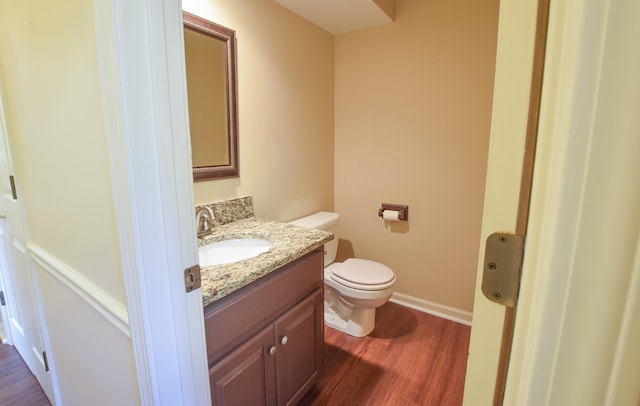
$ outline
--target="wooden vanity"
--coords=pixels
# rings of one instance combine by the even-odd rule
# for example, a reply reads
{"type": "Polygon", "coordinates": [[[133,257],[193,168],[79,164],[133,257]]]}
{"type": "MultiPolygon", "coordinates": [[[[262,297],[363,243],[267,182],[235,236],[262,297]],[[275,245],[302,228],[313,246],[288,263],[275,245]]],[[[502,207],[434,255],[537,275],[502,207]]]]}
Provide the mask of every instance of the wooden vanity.
{"type": "Polygon", "coordinates": [[[212,405],[223,406],[296,405],[317,380],[322,368],[323,324],[323,245],[205,307],[205,325],[211,389],[212,405]]]}

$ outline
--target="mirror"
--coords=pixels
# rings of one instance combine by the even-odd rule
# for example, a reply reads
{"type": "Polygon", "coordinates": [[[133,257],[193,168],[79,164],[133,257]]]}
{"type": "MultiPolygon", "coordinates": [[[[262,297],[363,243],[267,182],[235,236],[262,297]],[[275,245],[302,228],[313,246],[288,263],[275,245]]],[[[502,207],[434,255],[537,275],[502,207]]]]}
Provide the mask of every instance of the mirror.
{"type": "Polygon", "coordinates": [[[236,92],[236,66],[235,31],[183,11],[185,56],[193,170],[193,181],[200,181],[239,176],[236,92]]]}

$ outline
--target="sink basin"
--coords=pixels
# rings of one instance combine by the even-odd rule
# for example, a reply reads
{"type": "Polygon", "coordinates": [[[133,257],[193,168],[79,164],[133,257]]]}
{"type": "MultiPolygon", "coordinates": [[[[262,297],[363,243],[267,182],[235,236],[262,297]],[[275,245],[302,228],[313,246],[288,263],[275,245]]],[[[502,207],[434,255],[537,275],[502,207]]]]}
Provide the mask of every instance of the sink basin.
{"type": "Polygon", "coordinates": [[[261,239],[231,239],[209,244],[198,248],[200,266],[211,266],[231,263],[254,257],[267,251],[273,247],[273,243],[267,240],[261,239]]]}

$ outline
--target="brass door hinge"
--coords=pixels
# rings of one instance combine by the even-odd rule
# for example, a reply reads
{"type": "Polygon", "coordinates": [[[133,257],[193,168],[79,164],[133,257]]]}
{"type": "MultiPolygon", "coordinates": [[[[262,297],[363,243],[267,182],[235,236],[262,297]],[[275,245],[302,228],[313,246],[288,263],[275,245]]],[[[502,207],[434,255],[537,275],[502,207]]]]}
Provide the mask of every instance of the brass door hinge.
{"type": "Polygon", "coordinates": [[[482,292],[488,299],[497,303],[510,307],[515,307],[517,303],[520,279],[524,250],[524,236],[514,234],[497,232],[492,234],[487,238],[486,245],[483,275],[482,286],[482,292]]]}
{"type": "Polygon", "coordinates": [[[200,268],[197,264],[188,268],[184,272],[185,283],[186,293],[190,292],[201,287],[201,279],[200,268]]]}

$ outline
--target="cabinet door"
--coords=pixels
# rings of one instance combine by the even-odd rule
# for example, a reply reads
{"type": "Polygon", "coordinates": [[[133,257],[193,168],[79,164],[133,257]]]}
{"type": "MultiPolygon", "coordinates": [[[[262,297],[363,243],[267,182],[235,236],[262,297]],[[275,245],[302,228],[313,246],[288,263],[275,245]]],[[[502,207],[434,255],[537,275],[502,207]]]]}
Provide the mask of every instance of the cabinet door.
{"type": "Polygon", "coordinates": [[[278,405],[295,405],[317,380],[321,370],[323,339],[323,298],[320,288],[310,296],[281,317],[275,322],[274,327],[277,351],[276,356],[276,365],[278,405]]]}
{"type": "Polygon", "coordinates": [[[272,326],[269,326],[247,342],[224,358],[210,369],[210,379],[212,406],[276,406],[275,379],[275,351],[272,326]]]}

